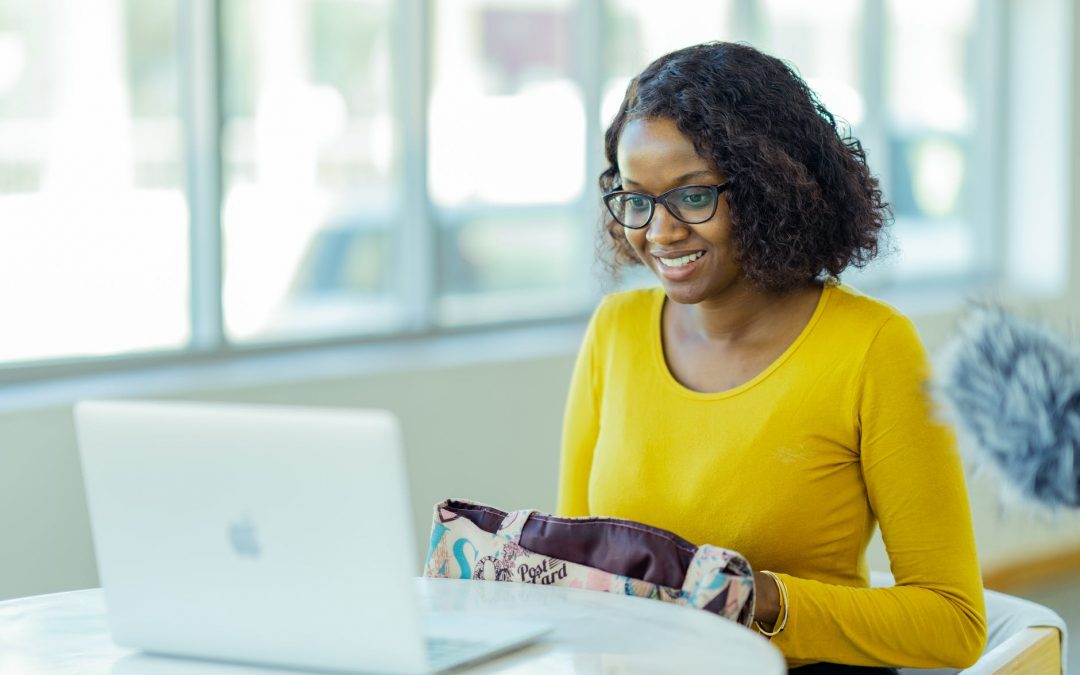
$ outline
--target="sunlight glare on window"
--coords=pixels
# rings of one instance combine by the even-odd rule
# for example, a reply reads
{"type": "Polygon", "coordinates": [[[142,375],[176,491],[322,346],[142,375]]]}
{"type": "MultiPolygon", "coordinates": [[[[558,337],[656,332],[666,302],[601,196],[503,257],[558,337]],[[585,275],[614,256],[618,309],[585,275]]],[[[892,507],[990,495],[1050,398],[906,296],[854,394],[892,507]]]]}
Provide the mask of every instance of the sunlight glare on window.
{"type": "Polygon", "coordinates": [[[573,28],[570,2],[560,1],[464,0],[435,4],[435,50],[433,56],[433,80],[428,113],[430,139],[429,178],[433,201],[443,207],[475,202],[494,204],[566,203],[579,197],[584,183],[584,105],[579,84],[573,80],[571,43],[573,28]]]}
{"type": "Polygon", "coordinates": [[[605,69],[601,108],[601,124],[605,126],[610,123],[623,99],[628,82],[649,63],[662,55],[691,45],[714,40],[730,40],[734,38],[733,5],[732,0],[668,0],[662,3],[651,0],[616,0],[608,4],[604,65],[605,69]]]}
{"type": "Polygon", "coordinates": [[[189,339],[188,209],[185,195],[178,93],[176,2],[125,3],[114,0],[56,0],[51,2],[6,4],[0,25],[0,242],[0,362],[114,354],[182,347],[189,339]]]}
{"type": "Polygon", "coordinates": [[[817,0],[813,2],[798,0],[764,0],[761,6],[766,37],[762,47],[771,54],[788,62],[806,81],[829,111],[851,127],[857,127],[864,121],[866,110],[860,80],[860,46],[862,3],[858,0],[817,0]]]}
{"type": "Polygon", "coordinates": [[[222,217],[225,254],[223,300],[227,335],[241,342],[388,331],[400,325],[403,310],[394,286],[393,222],[398,209],[395,179],[397,149],[389,60],[390,16],[384,0],[227,0],[224,5],[225,56],[224,191],[222,217]]]}
{"type": "Polygon", "coordinates": [[[975,25],[975,0],[957,0],[945,3],[934,0],[889,0],[886,5],[885,111],[889,133],[889,199],[896,215],[895,238],[904,254],[896,273],[897,279],[917,279],[932,275],[969,273],[975,264],[975,227],[985,224],[972,221],[970,156],[975,128],[972,82],[975,78],[970,57],[971,35],[975,25]]]}
{"type": "Polygon", "coordinates": [[[585,112],[580,80],[574,61],[575,5],[567,0],[461,0],[450,3],[432,3],[434,36],[431,66],[433,75],[428,113],[429,143],[428,170],[430,194],[437,223],[439,256],[437,322],[448,325],[538,317],[584,305],[588,290],[580,243],[588,238],[580,217],[580,201],[590,180],[585,174],[585,112]]]}

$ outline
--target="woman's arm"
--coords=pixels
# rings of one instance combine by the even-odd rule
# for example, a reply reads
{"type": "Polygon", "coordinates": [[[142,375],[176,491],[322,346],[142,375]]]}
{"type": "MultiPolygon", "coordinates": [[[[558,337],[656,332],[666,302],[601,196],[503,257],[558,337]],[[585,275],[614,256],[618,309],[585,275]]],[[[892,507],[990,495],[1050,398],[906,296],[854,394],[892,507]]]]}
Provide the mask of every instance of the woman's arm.
{"type": "Polygon", "coordinates": [[[594,448],[599,429],[599,385],[595,370],[596,326],[599,309],[589,324],[575,364],[564,414],[557,506],[557,514],[566,517],[589,516],[588,489],[594,448]]]}
{"type": "Polygon", "coordinates": [[[790,658],[864,665],[881,665],[923,668],[968,666],[978,659],[986,643],[985,606],[963,470],[951,428],[937,421],[927,389],[929,370],[926,356],[913,324],[903,316],[893,316],[882,326],[868,351],[854,410],[860,431],[860,462],[870,505],[879,522],[896,584],[893,588],[865,589],[834,585],[779,574],[787,588],[790,605],[786,629],[772,641],[790,658]]]}
{"type": "Polygon", "coordinates": [[[755,588],[755,596],[754,619],[767,630],[773,630],[775,622],[779,619],[780,603],[779,592],[773,579],[758,570],[753,573],[755,588]]]}

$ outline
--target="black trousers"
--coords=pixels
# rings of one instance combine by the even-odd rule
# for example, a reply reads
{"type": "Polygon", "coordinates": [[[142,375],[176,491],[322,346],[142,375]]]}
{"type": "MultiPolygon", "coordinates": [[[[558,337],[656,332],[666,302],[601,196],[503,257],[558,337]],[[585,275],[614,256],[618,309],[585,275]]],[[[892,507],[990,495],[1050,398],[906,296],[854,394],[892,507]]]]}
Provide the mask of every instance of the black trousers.
{"type": "Polygon", "coordinates": [[[899,675],[896,668],[843,665],[822,662],[791,669],[789,672],[794,675],[899,675]]]}

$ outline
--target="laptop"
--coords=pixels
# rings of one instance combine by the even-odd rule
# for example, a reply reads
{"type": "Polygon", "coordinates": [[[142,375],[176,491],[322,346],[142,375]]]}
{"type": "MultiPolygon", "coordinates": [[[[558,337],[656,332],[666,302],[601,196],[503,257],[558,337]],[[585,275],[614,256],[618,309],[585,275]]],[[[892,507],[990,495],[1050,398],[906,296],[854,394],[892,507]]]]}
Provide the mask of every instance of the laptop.
{"type": "Polygon", "coordinates": [[[414,575],[419,571],[399,424],[387,411],[164,402],[87,401],[76,405],[75,417],[96,557],[113,639],[118,645],[156,654],[288,668],[350,672],[427,673],[453,668],[525,645],[549,631],[551,627],[528,622],[466,625],[466,614],[424,616],[416,596],[414,575]]]}

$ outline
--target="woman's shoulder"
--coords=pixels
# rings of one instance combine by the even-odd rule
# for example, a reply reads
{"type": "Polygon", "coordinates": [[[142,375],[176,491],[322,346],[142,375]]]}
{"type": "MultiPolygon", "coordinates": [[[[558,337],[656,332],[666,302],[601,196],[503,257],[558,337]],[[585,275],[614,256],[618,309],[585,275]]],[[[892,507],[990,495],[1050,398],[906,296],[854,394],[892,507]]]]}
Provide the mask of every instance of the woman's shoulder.
{"type": "Polygon", "coordinates": [[[861,342],[863,348],[883,339],[906,342],[919,341],[918,334],[912,321],[902,311],[885,301],[868,295],[852,286],[839,282],[831,285],[830,310],[830,328],[838,334],[848,336],[849,340],[861,342]]]}
{"type": "Polygon", "coordinates": [[[656,308],[657,303],[663,300],[663,289],[659,287],[648,287],[615,292],[605,295],[596,311],[595,321],[599,324],[609,324],[647,319],[656,308]]]}
{"type": "Polygon", "coordinates": [[[649,325],[658,314],[658,305],[664,298],[662,287],[636,289],[614,292],[604,296],[592,316],[586,336],[586,341],[593,343],[625,342],[628,336],[640,336],[647,333],[649,325]]]}

